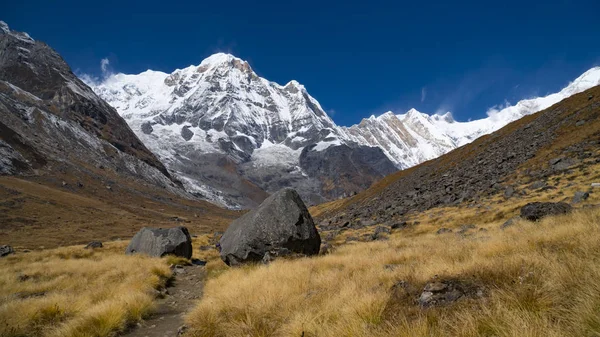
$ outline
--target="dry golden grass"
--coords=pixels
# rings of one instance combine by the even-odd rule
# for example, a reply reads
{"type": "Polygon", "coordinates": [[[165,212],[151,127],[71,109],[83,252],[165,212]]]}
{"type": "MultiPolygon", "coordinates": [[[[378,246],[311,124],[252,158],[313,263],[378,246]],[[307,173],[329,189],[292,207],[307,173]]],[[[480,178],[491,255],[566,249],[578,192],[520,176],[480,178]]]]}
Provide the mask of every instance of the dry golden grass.
{"type": "Polygon", "coordinates": [[[77,337],[112,336],[138,321],[151,312],[157,288],[164,287],[171,274],[166,260],[137,255],[132,257],[123,255],[126,242],[106,243],[104,248],[93,251],[77,246],[13,255],[0,260],[0,336],[6,337],[29,336],[77,337]]]}
{"type": "Polygon", "coordinates": [[[210,279],[204,288],[204,297],[187,318],[193,336],[592,336],[600,334],[600,232],[600,209],[577,210],[571,215],[549,218],[537,223],[521,221],[505,230],[499,230],[496,221],[479,225],[488,231],[476,231],[466,237],[454,234],[435,235],[435,223],[424,224],[410,230],[394,233],[388,242],[351,243],[340,247],[329,255],[295,260],[279,260],[269,265],[231,269],[210,279]],[[393,293],[392,286],[401,280],[419,289],[435,278],[464,280],[485,288],[485,298],[463,300],[446,307],[423,309],[414,303],[414,297],[406,298],[393,293]]]}

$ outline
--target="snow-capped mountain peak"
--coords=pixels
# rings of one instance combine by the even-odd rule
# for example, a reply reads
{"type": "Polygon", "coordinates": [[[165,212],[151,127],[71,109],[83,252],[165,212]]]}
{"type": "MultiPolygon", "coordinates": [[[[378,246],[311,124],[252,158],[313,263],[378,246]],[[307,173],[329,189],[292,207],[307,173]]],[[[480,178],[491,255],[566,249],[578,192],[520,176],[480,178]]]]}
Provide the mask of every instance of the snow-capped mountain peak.
{"type": "Polygon", "coordinates": [[[576,93],[583,91],[600,83],[600,67],[595,67],[590,69],[584,73],[572,82],[565,88],[561,90],[560,94],[566,97],[570,96],[576,93]]]}
{"type": "MultiPolygon", "coordinates": [[[[258,76],[247,62],[230,54],[219,53],[210,56],[197,65],[175,70],[171,74],[149,70],[137,75],[114,74],[99,84],[89,83],[97,93],[118,110],[142,140],[174,170],[179,172],[189,189],[198,191],[212,199],[218,199],[219,192],[209,188],[190,173],[182,173],[179,165],[200,153],[226,155],[237,164],[262,160],[256,156],[268,156],[271,150],[279,159],[283,149],[287,149],[289,158],[297,164],[300,151],[306,146],[324,141],[328,144],[340,144],[343,136],[336,125],[324,111],[316,99],[310,96],[304,86],[294,80],[282,85],[267,80],[258,76]],[[263,150],[255,153],[258,148],[263,150]]],[[[325,143],[318,148],[326,149],[325,143]]]]}
{"type": "Polygon", "coordinates": [[[373,115],[350,127],[337,126],[303,85],[294,80],[281,85],[258,76],[246,61],[227,53],[217,53],[206,58],[201,63],[167,73],[149,70],[137,75],[114,74],[99,84],[90,83],[96,93],[116,108],[136,133],[186,185],[189,190],[196,191],[211,199],[233,207],[238,202],[222,195],[222,177],[211,183],[215,178],[214,167],[205,168],[207,161],[218,161],[226,157],[237,165],[237,173],[268,190],[287,184],[305,184],[300,188],[315,189],[302,182],[306,177],[301,158],[306,149],[311,160],[317,160],[319,153],[326,155],[347,153],[331,150],[342,146],[379,148],[397,168],[406,168],[437,157],[524,116],[544,109],[571,95],[600,84],[600,67],[590,69],[559,92],[545,97],[522,100],[516,104],[488,110],[488,118],[466,122],[455,121],[451,112],[430,115],[413,108],[399,115],[389,111],[379,116],[373,115]]]}

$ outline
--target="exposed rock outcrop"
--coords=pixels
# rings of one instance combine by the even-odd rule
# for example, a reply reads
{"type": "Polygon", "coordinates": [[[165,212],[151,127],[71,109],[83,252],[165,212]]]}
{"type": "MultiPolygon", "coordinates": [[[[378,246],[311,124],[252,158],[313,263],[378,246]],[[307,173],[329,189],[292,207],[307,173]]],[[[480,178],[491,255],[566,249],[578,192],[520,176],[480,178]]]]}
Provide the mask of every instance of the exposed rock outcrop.
{"type": "Polygon", "coordinates": [[[562,202],[555,203],[551,202],[536,202],[532,203],[529,203],[521,208],[520,213],[521,218],[531,221],[537,221],[547,216],[567,214],[567,213],[571,212],[572,208],[569,204],[562,202]]]}
{"type": "Polygon", "coordinates": [[[86,249],[93,249],[102,248],[103,246],[102,242],[98,241],[93,241],[89,243],[83,248],[86,249]]]}
{"type": "Polygon", "coordinates": [[[7,245],[3,245],[1,246],[0,247],[0,257],[3,257],[12,254],[14,254],[14,250],[11,246],[7,245]]]}

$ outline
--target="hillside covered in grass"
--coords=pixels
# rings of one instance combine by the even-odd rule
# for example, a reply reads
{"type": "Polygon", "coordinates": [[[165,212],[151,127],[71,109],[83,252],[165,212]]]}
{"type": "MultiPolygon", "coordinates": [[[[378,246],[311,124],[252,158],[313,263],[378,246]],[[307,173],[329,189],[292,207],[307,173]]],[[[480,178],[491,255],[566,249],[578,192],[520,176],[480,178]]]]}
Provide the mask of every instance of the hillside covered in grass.
{"type": "Polygon", "coordinates": [[[278,260],[268,265],[231,269],[207,281],[203,298],[187,318],[193,336],[592,336],[600,333],[600,289],[596,281],[600,275],[600,208],[585,208],[568,215],[547,218],[538,223],[518,220],[510,227],[501,230],[497,220],[479,224],[461,232],[459,222],[447,225],[454,233],[437,234],[439,226],[434,221],[391,234],[388,241],[363,242],[344,244],[328,255],[296,260],[278,260]],[[425,289],[436,286],[458,292],[456,300],[423,305],[422,298],[425,289]]]}

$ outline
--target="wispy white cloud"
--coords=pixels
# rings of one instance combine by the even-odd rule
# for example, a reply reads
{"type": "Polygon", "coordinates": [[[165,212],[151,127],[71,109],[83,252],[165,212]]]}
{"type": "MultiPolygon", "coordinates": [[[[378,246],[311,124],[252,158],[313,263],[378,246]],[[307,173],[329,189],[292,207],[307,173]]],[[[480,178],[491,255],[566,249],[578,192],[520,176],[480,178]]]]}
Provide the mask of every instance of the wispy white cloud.
{"type": "Polygon", "coordinates": [[[435,113],[442,114],[448,111],[455,111],[465,107],[482,94],[491,88],[497,83],[502,81],[509,76],[510,70],[501,64],[491,62],[482,67],[468,72],[456,83],[452,84],[452,88],[446,93],[445,97],[440,103],[435,113]]]}
{"type": "Polygon", "coordinates": [[[77,70],[75,72],[78,77],[85,83],[90,86],[94,86],[99,84],[106,79],[112,75],[113,75],[110,65],[110,60],[106,57],[101,59],[100,64],[100,76],[96,76],[91,74],[83,73],[77,70]]]}
{"type": "Polygon", "coordinates": [[[89,74],[78,72],[80,71],[75,71],[75,73],[83,82],[89,86],[94,86],[100,84],[100,78],[97,77],[89,74]]]}
{"type": "Polygon", "coordinates": [[[102,58],[100,64],[103,75],[108,73],[109,71],[108,66],[109,68],[110,62],[108,58],[102,58]]]}
{"type": "Polygon", "coordinates": [[[427,92],[426,87],[422,87],[421,90],[421,100],[422,104],[424,102],[427,95],[427,92]]]}
{"type": "Polygon", "coordinates": [[[511,103],[507,100],[505,100],[503,104],[499,104],[491,107],[486,111],[487,116],[494,118],[498,115],[499,112],[511,106],[511,103]]]}

